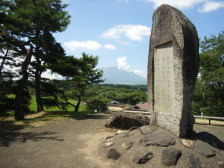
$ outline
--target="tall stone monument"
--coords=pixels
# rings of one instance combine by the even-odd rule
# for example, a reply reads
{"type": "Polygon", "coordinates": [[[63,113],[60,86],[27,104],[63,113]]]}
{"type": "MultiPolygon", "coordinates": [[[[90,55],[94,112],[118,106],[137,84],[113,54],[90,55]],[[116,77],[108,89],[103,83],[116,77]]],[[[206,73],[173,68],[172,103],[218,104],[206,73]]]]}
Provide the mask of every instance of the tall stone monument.
{"type": "Polygon", "coordinates": [[[148,91],[150,107],[150,111],[153,113],[151,123],[159,126],[171,131],[180,137],[185,138],[191,136],[193,128],[194,119],[191,110],[191,104],[199,67],[199,42],[196,29],[194,25],[190,21],[181,11],[168,5],[162,5],[153,13],[153,22],[150,40],[149,56],[148,61],[148,91]]]}

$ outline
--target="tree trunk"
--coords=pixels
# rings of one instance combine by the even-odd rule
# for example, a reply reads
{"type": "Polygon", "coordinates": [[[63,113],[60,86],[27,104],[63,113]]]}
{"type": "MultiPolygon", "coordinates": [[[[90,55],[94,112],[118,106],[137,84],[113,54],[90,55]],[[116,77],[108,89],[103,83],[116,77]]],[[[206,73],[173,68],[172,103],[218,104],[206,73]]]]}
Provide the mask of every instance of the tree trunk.
{"type": "Polygon", "coordinates": [[[75,112],[78,112],[81,102],[81,96],[78,96],[78,101],[75,107],[75,112]]]}
{"type": "Polygon", "coordinates": [[[33,48],[34,47],[30,46],[30,49],[22,65],[21,72],[22,77],[21,78],[18,82],[18,85],[16,90],[15,105],[15,114],[14,116],[15,120],[24,120],[24,108],[23,110],[24,94],[25,88],[26,88],[29,75],[29,73],[27,71],[29,65],[31,61],[33,48]]]}
{"type": "Polygon", "coordinates": [[[37,112],[43,111],[44,109],[42,100],[41,95],[41,72],[42,74],[41,67],[41,61],[39,55],[39,53],[37,53],[36,60],[37,60],[37,64],[35,74],[35,82],[36,96],[37,112]]]}
{"type": "Polygon", "coordinates": [[[3,60],[2,58],[2,62],[0,68],[0,77],[1,77],[4,64],[5,64],[6,58],[7,58],[9,49],[7,49],[5,54],[4,55],[3,60]]]}

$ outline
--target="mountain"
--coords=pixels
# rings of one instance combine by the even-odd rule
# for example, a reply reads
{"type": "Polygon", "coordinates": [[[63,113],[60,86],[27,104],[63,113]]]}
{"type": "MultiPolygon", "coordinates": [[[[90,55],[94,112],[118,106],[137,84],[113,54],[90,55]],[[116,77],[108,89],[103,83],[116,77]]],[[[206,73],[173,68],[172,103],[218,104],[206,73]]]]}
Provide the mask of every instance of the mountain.
{"type": "Polygon", "coordinates": [[[112,67],[108,68],[104,68],[104,74],[103,79],[105,79],[104,83],[107,84],[121,84],[138,85],[146,85],[147,82],[145,78],[139,76],[132,72],[128,72],[123,70],[121,70],[116,67],[112,67]]]}

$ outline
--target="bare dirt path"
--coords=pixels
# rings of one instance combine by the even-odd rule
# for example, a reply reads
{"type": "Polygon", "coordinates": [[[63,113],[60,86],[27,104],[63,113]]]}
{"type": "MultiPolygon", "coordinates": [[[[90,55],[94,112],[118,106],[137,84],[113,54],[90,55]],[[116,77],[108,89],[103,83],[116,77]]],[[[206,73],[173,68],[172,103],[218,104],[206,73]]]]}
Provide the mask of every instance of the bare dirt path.
{"type": "Polygon", "coordinates": [[[96,142],[108,135],[113,134],[110,130],[106,130],[103,126],[107,117],[109,116],[103,115],[90,115],[87,119],[77,120],[69,118],[59,119],[37,127],[25,127],[16,125],[10,125],[10,123],[0,123],[0,167],[3,168],[58,168],[87,168],[114,167],[113,164],[96,161],[93,153],[97,148],[96,142]]]}
{"type": "MultiPolygon", "coordinates": [[[[85,119],[76,120],[69,118],[58,119],[36,127],[26,127],[19,125],[13,125],[9,122],[0,122],[0,167],[3,168],[71,168],[122,168],[123,166],[118,164],[120,163],[106,160],[101,160],[96,151],[97,151],[98,143],[107,136],[114,134],[114,131],[107,129],[103,127],[108,116],[106,115],[96,114],[98,115],[90,115],[85,119]]],[[[199,131],[207,131],[212,133],[220,138],[220,140],[224,141],[224,127],[218,127],[202,125],[196,125],[195,129],[199,131]]]]}

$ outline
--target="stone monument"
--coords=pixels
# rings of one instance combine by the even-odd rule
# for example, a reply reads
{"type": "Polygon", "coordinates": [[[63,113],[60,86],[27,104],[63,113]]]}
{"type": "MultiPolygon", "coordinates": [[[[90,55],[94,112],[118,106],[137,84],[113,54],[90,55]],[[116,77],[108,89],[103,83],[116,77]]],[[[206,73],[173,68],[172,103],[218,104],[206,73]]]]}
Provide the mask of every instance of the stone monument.
{"type": "Polygon", "coordinates": [[[150,107],[152,114],[151,124],[153,124],[171,131],[181,138],[186,138],[192,135],[194,119],[191,110],[191,104],[199,67],[199,42],[196,29],[194,25],[190,21],[181,11],[168,5],[162,5],[153,13],[153,22],[150,41],[148,64],[148,92],[150,107]]]}

